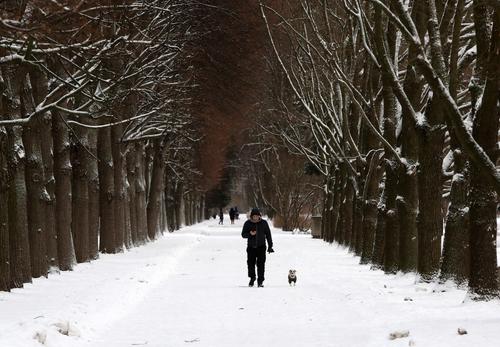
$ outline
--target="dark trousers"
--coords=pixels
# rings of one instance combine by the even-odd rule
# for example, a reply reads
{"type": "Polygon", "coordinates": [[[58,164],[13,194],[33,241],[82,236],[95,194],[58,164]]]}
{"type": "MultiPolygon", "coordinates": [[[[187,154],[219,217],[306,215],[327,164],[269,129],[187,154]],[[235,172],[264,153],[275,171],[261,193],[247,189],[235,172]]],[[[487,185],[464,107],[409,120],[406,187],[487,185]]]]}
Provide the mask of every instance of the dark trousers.
{"type": "Polygon", "coordinates": [[[266,257],[266,246],[261,246],[256,248],[251,247],[247,247],[247,254],[248,276],[251,278],[256,278],[255,269],[256,264],[257,266],[257,272],[258,276],[257,279],[258,283],[262,283],[264,280],[265,265],[266,257]]]}

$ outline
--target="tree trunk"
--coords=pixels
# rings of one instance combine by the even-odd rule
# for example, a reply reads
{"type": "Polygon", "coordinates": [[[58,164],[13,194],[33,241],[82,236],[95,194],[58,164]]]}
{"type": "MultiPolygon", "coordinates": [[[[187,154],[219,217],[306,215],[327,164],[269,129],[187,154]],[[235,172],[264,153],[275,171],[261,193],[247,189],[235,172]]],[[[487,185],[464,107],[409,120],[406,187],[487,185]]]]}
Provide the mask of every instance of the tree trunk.
{"type": "Polygon", "coordinates": [[[23,284],[31,282],[31,272],[28,225],[27,218],[27,209],[25,177],[25,170],[24,163],[25,159],[24,148],[21,139],[20,129],[8,129],[8,162],[9,174],[8,219],[10,261],[11,288],[21,288],[23,284]]]}
{"type": "MultiPolygon", "coordinates": [[[[450,279],[459,284],[465,284],[469,278],[470,272],[470,250],[469,213],[468,194],[470,182],[468,163],[466,157],[460,148],[458,141],[455,137],[453,132],[450,131],[450,147],[453,152],[454,164],[454,174],[451,185],[448,211],[447,211],[440,278],[443,282],[450,279]]],[[[458,0],[456,5],[454,26],[450,57],[450,94],[456,102],[457,100],[459,81],[458,57],[461,44],[460,37],[465,0],[458,0]]],[[[452,125],[448,121],[448,127],[450,130],[452,125]]]]}
{"type": "Polygon", "coordinates": [[[351,243],[351,238],[353,231],[353,223],[354,201],[355,189],[352,182],[349,179],[346,185],[346,191],[344,199],[344,203],[342,207],[343,209],[343,221],[342,228],[343,234],[342,243],[346,246],[350,247],[351,243]]]}
{"type": "MultiPolygon", "coordinates": [[[[383,136],[392,147],[396,148],[396,124],[397,102],[396,97],[392,88],[392,70],[397,64],[398,56],[395,57],[396,61],[393,61],[395,52],[396,37],[395,33],[397,29],[390,23],[386,23],[386,19],[382,15],[381,11],[378,7],[375,12],[375,41],[378,53],[384,61],[383,65],[382,74],[383,119],[382,120],[383,136]]],[[[384,270],[391,273],[397,271],[398,264],[399,242],[399,226],[397,222],[396,199],[397,177],[397,160],[392,151],[385,149],[385,183],[384,187],[385,201],[385,231],[384,242],[385,246],[384,253],[384,270]]]]}
{"type": "Polygon", "coordinates": [[[122,133],[122,125],[118,125],[111,128],[111,142],[113,160],[114,176],[114,205],[115,223],[114,227],[115,231],[115,245],[118,252],[123,251],[125,230],[126,225],[125,216],[125,170],[122,150],[120,141],[122,133]]]}
{"type": "Polygon", "coordinates": [[[85,262],[89,260],[89,206],[88,183],[89,182],[88,169],[90,160],[88,150],[88,130],[83,127],[75,128],[75,138],[72,139],[71,161],[73,170],[72,181],[72,230],[77,263],[85,262]]]}
{"type": "MultiPolygon", "coordinates": [[[[41,118],[37,117],[27,125],[23,127],[23,143],[25,148],[26,158],[26,169],[25,173],[27,197],[27,211],[29,235],[31,268],[32,277],[37,278],[43,276],[47,276],[48,271],[47,250],[47,238],[45,224],[45,219],[46,215],[45,210],[47,193],[44,185],[45,181],[42,158],[41,145],[41,136],[40,132],[41,124],[41,118]]],[[[22,79],[21,103],[20,104],[22,114],[28,115],[35,111],[36,106],[33,96],[33,91],[29,75],[25,74],[22,79]]]]}
{"type": "MultiPolygon", "coordinates": [[[[27,210],[25,175],[25,151],[22,139],[22,129],[18,127],[7,128],[7,141],[6,150],[8,174],[8,217],[10,273],[10,288],[20,288],[25,283],[31,282],[31,272],[29,242],[29,236],[27,220],[27,210]]],[[[2,113],[11,119],[20,119],[20,101],[21,83],[24,74],[16,63],[2,66],[2,75],[4,83],[4,90],[2,94],[2,113]]]]}
{"type": "MultiPolygon", "coordinates": [[[[185,224],[188,225],[192,225],[193,223],[193,217],[191,213],[191,205],[192,203],[191,198],[192,200],[191,192],[187,192],[189,193],[184,194],[184,208],[185,224]]],[[[287,227],[288,229],[288,226],[284,226],[287,227]]]]}
{"type": "Polygon", "coordinates": [[[175,188],[175,194],[174,198],[175,206],[175,230],[176,230],[180,229],[184,221],[183,207],[182,206],[184,203],[184,185],[182,181],[178,181],[175,188]]]}
{"type": "Polygon", "coordinates": [[[393,161],[386,161],[386,179],[385,183],[386,205],[386,211],[384,215],[385,220],[384,225],[385,225],[384,250],[384,271],[387,273],[396,273],[399,266],[398,259],[399,261],[399,233],[400,227],[398,221],[396,206],[397,172],[397,165],[394,161],[395,158],[392,158],[393,161]]]}
{"type": "Polygon", "coordinates": [[[385,222],[386,222],[385,213],[386,215],[385,204],[386,197],[385,192],[381,196],[377,214],[377,222],[375,236],[375,240],[373,245],[372,264],[372,268],[377,269],[382,269],[384,265],[385,249],[385,231],[386,227],[385,222]]]}
{"type": "MultiPolygon", "coordinates": [[[[47,253],[48,266],[53,269],[58,268],[57,239],[55,220],[55,183],[54,172],[53,149],[53,139],[51,131],[52,117],[52,113],[46,112],[40,121],[40,140],[44,177],[45,179],[43,183],[46,193],[43,200],[45,212],[46,245],[47,253]]],[[[40,104],[48,92],[48,82],[46,76],[38,70],[32,70],[30,74],[33,90],[33,94],[36,104],[40,104]]]]}
{"type": "Polygon", "coordinates": [[[114,182],[114,174],[111,141],[111,133],[110,128],[104,128],[99,130],[98,137],[98,153],[99,165],[98,163],[100,193],[99,198],[100,224],[100,251],[103,253],[115,253],[116,249],[115,238],[115,233],[114,182]]]}
{"type": "Polygon", "coordinates": [[[420,134],[419,151],[418,184],[419,208],[417,223],[418,233],[418,271],[424,281],[430,281],[434,280],[439,270],[441,251],[441,238],[443,230],[442,205],[442,167],[444,139],[444,130],[441,124],[440,115],[442,111],[438,101],[435,97],[431,102],[426,113],[430,128],[422,130],[420,134]]]}
{"type": "Polygon", "coordinates": [[[160,231],[160,220],[161,194],[163,190],[165,161],[163,153],[164,149],[164,144],[162,139],[156,139],[153,144],[154,153],[150,187],[147,205],[147,219],[148,235],[150,240],[155,240],[160,231]]]}
{"type": "MultiPolygon", "coordinates": [[[[8,188],[7,153],[7,131],[2,127],[0,127],[0,291],[10,291],[10,268],[9,264],[10,260],[9,251],[9,240],[8,217],[8,188]]],[[[0,109],[3,114],[3,101],[0,97],[0,109]]]]}
{"type": "MultiPolygon", "coordinates": [[[[405,153],[408,165],[401,165],[399,172],[398,193],[400,194],[397,198],[396,202],[398,221],[400,226],[399,245],[399,269],[403,272],[411,272],[416,271],[418,258],[417,226],[418,194],[418,184],[416,170],[416,157],[407,150],[405,153]]],[[[402,135],[403,139],[408,135],[402,135]]]]}
{"type": "Polygon", "coordinates": [[[348,175],[346,167],[343,162],[340,166],[341,170],[341,183],[339,187],[338,213],[337,222],[335,229],[335,241],[340,244],[344,244],[344,231],[345,217],[344,215],[345,199],[347,191],[347,185],[348,175]]]}
{"type": "MultiPolygon", "coordinates": [[[[396,273],[398,269],[399,251],[399,241],[400,237],[399,232],[399,226],[396,205],[397,187],[398,179],[397,175],[398,169],[398,164],[394,155],[391,152],[385,151],[385,174],[386,176],[384,189],[386,196],[385,208],[387,212],[384,214],[385,220],[385,233],[384,242],[385,246],[384,255],[384,271],[387,273],[396,273]]],[[[383,134],[390,145],[396,146],[396,110],[397,104],[396,99],[389,82],[385,80],[383,90],[384,102],[383,134]]]]}
{"type": "Polygon", "coordinates": [[[150,191],[151,181],[154,159],[154,146],[153,142],[148,142],[146,145],[144,150],[145,152],[144,159],[145,157],[144,169],[145,187],[146,195],[148,195],[150,191]]]}
{"type": "Polygon", "coordinates": [[[172,177],[172,173],[167,167],[165,171],[165,195],[164,193],[166,208],[166,215],[167,221],[168,231],[171,232],[175,231],[175,205],[174,196],[175,192],[174,188],[176,183],[175,179],[172,177]]]}
{"type": "Polygon", "coordinates": [[[126,159],[127,165],[127,178],[129,183],[128,190],[128,199],[129,203],[128,206],[130,210],[130,219],[131,241],[134,246],[139,245],[138,229],[137,210],[137,196],[136,192],[137,182],[137,161],[136,146],[132,145],[130,149],[127,153],[126,159]]]}
{"type": "MultiPolygon", "coordinates": [[[[208,219],[208,215],[206,212],[205,201],[206,203],[205,194],[201,194],[200,199],[199,213],[199,218],[198,222],[200,223],[207,219],[208,219]]],[[[168,224],[168,220],[167,218],[167,222],[168,224]]]]}
{"type": "MultiPolygon", "coordinates": [[[[88,259],[93,260],[99,258],[99,249],[98,245],[99,241],[99,231],[100,227],[99,216],[99,178],[98,161],[94,157],[89,157],[88,164],[88,228],[89,232],[88,247],[88,259]]],[[[97,131],[89,131],[88,136],[88,148],[90,153],[97,157],[97,149],[98,135],[97,131]]]]}
{"type": "Polygon", "coordinates": [[[57,247],[57,239],[55,213],[55,183],[54,170],[53,147],[53,139],[51,129],[52,115],[47,113],[44,117],[41,132],[43,141],[41,141],[42,151],[42,156],[44,165],[45,181],[45,185],[47,194],[45,201],[45,211],[46,213],[45,222],[47,241],[47,252],[48,264],[51,269],[56,269],[59,265],[57,247]]]}
{"type": "Polygon", "coordinates": [[[353,245],[352,249],[355,255],[360,256],[362,255],[363,243],[364,243],[363,226],[363,200],[362,196],[358,193],[355,198],[354,204],[353,221],[353,242],[352,240],[353,245]]]}
{"type": "Polygon", "coordinates": [[[444,242],[443,249],[443,257],[440,277],[443,282],[450,279],[460,284],[466,283],[469,277],[470,269],[469,220],[468,192],[469,184],[468,171],[465,167],[466,164],[464,155],[458,148],[454,152],[454,161],[455,173],[452,182],[450,197],[450,203],[446,221],[444,242]]]}
{"type": "Polygon", "coordinates": [[[340,208],[342,192],[343,180],[342,175],[343,173],[339,166],[335,169],[336,175],[335,173],[335,178],[333,190],[333,199],[332,206],[330,212],[330,217],[329,222],[330,220],[329,229],[330,229],[329,233],[328,242],[333,243],[336,239],[336,234],[339,217],[340,208]]]}
{"type": "Polygon", "coordinates": [[[383,170],[379,167],[380,157],[380,153],[374,152],[368,157],[368,170],[362,198],[363,204],[363,209],[362,214],[363,218],[362,223],[362,231],[361,260],[360,259],[361,264],[366,264],[370,262],[373,256],[374,243],[375,239],[375,234],[377,226],[377,209],[379,197],[379,184],[383,170]]]}
{"type": "Polygon", "coordinates": [[[72,232],[72,184],[71,179],[72,169],[70,159],[70,143],[68,129],[62,118],[62,114],[57,110],[52,110],[52,127],[54,143],[54,165],[55,187],[55,210],[56,228],[59,268],[63,271],[72,270],[73,266],[76,261],[72,232]]]}
{"type": "MultiPolygon", "coordinates": [[[[484,298],[489,298],[498,295],[496,240],[497,235],[496,212],[498,201],[498,197],[490,182],[485,180],[480,168],[473,164],[471,168],[470,212],[471,269],[469,287],[472,293],[477,294],[484,298]]],[[[498,39],[500,32],[500,10],[495,9],[489,54],[489,59],[485,67],[487,76],[481,103],[473,123],[473,136],[495,164],[498,158],[498,134],[500,109],[498,103],[500,96],[500,50],[498,39]]],[[[478,64],[483,63],[478,60],[478,64]]]]}
{"type": "Polygon", "coordinates": [[[330,188],[332,185],[330,176],[326,178],[325,189],[326,191],[323,192],[324,196],[324,199],[321,224],[321,234],[323,241],[328,242],[328,237],[327,237],[329,229],[330,217],[330,212],[332,201],[332,196],[330,188]]]}
{"type": "MultiPolygon", "coordinates": [[[[438,274],[441,251],[441,238],[443,230],[442,205],[442,169],[444,138],[444,114],[443,99],[438,95],[433,95],[426,108],[425,114],[427,122],[420,130],[419,137],[419,158],[418,179],[419,209],[417,226],[418,230],[418,260],[417,269],[423,281],[433,281],[438,274]]],[[[447,73],[442,51],[438,19],[434,0],[427,0],[427,12],[428,16],[427,25],[432,66],[436,73],[443,81],[447,81],[447,73]]]]}
{"type": "Polygon", "coordinates": [[[136,180],[135,184],[136,204],[137,232],[139,244],[143,244],[147,242],[147,226],[146,203],[146,191],[145,168],[146,166],[144,158],[144,148],[141,144],[136,144],[136,180]]]}
{"type": "Polygon", "coordinates": [[[133,247],[132,236],[132,226],[131,205],[130,184],[126,176],[124,189],[125,189],[124,209],[125,219],[124,244],[127,250],[133,247]]]}
{"type": "MultiPolygon", "coordinates": [[[[418,199],[418,182],[417,175],[418,149],[418,140],[414,121],[406,108],[402,108],[402,124],[401,133],[399,137],[401,142],[401,155],[405,160],[405,164],[401,166],[399,171],[398,196],[396,204],[400,227],[399,248],[399,269],[404,272],[415,272],[417,268],[418,254],[417,221],[418,199]]],[[[414,60],[418,53],[414,46],[410,46],[408,53],[409,56],[407,70],[404,83],[404,90],[411,104],[414,108],[418,109],[422,92],[423,82],[415,69],[414,60]]],[[[425,34],[426,30],[426,14],[424,1],[416,1],[412,9],[412,18],[415,23],[418,34],[422,39],[425,34]]]]}

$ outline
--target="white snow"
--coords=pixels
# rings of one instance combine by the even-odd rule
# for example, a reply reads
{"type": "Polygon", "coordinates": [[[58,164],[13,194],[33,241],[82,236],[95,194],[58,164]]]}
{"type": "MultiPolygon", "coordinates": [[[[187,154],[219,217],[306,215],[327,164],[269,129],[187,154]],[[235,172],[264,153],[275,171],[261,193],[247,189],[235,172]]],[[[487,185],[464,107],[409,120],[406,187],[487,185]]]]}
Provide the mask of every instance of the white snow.
{"type": "Polygon", "coordinates": [[[466,292],[449,284],[443,285],[415,283],[415,275],[386,275],[381,271],[371,271],[369,265],[359,265],[359,259],[348,253],[345,248],[328,244],[309,235],[288,233],[273,229],[274,248],[276,252],[267,256],[265,288],[247,287],[245,240],[240,235],[243,219],[233,225],[217,226],[218,219],[211,220],[164,236],[156,242],[116,255],[102,255],[99,260],[77,266],[74,271],[49,276],[10,293],[0,292],[0,347],[108,347],[143,346],[154,347],[198,346],[289,346],[381,347],[385,346],[462,347],[478,346],[487,347],[499,346],[500,301],[476,302],[465,300],[466,292]],[[297,269],[297,286],[288,286],[287,275],[289,269],[297,269]],[[458,334],[459,328],[468,333],[463,335],[458,334]]]}
{"type": "Polygon", "coordinates": [[[426,117],[425,114],[424,114],[420,112],[416,112],[416,116],[417,126],[422,127],[428,126],[428,122],[426,117]]]}
{"type": "Polygon", "coordinates": [[[454,162],[453,150],[452,152],[450,149],[443,160],[442,164],[442,168],[443,172],[451,171],[449,170],[454,162]]]}

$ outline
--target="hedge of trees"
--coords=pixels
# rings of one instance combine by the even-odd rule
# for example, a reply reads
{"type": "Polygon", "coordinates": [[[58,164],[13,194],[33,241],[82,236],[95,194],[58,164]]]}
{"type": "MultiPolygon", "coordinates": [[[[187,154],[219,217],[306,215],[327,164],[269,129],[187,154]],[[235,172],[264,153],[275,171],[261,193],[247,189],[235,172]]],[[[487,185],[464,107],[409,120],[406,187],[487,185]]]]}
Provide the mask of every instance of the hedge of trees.
{"type": "Polygon", "coordinates": [[[265,2],[261,4],[261,13],[267,27],[271,59],[269,69],[274,78],[272,85],[273,106],[267,108],[268,132],[276,134],[291,151],[302,154],[323,178],[325,187],[322,229],[323,240],[343,244],[361,258],[361,263],[368,263],[389,273],[416,272],[422,281],[449,280],[468,285],[470,293],[479,299],[498,296],[496,240],[497,232],[496,219],[500,178],[498,166],[498,146],[500,79],[500,9],[497,3],[485,0],[341,0],[296,0],[278,8],[265,2]]]}

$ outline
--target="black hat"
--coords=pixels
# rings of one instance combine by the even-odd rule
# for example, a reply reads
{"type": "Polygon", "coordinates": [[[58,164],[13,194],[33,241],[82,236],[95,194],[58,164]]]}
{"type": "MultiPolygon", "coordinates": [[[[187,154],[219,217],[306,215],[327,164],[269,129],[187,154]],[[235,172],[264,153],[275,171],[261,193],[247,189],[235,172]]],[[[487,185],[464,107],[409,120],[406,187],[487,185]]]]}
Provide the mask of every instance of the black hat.
{"type": "Polygon", "coordinates": [[[261,213],[259,209],[257,208],[252,208],[250,215],[251,218],[253,215],[257,215],[261,216],[261,213]]]}

